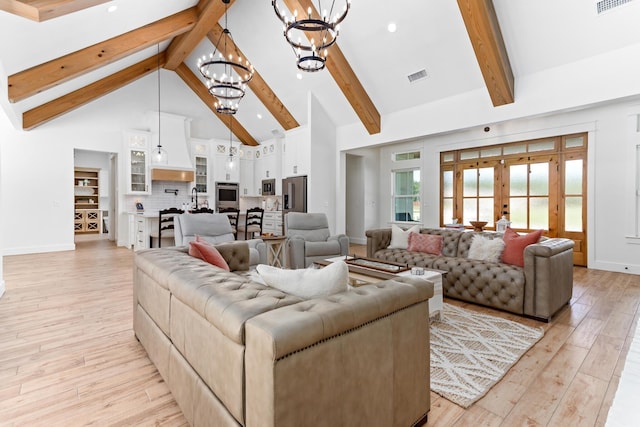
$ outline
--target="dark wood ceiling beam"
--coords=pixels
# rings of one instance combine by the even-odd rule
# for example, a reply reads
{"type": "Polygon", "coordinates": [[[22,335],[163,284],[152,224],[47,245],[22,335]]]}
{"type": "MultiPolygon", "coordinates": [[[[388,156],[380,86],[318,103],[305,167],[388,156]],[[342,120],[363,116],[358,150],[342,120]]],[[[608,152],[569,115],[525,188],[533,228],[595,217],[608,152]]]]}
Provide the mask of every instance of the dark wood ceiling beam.
{"type": "Polygon", "coordinates": [[[187,85],[227,127],[231,129],[233,133],[243,144],[251,146],[256,146],[259,144],[237,120],[233,115],[227,115],[218,113],[213,106],[213,97],[202,82],[189,68],[186,64],[182,63],[175,71],[187,85]]]}
{"type": "Polygon", "coordinates": [[[118,89],[123,87],[136,80],[158,69],[158,65],[163,66],[165,61],[165,53],[161,52],[159,60],[157,54],[151,57],[109,76],[84,87],[23,113],[23,129],[29,130],[99,98],[118,89]]]}
{"type": "Polygon", "coordinates": [[[461,13],[488,91],[494,106],[509,104],[514,102],[514,78],[492,0],[457,0],[461,13]]]}
{"type": "Polygon", "coordinates": [[[153,23],[97,44],[9,76],[8,81],[8,94],[10,102],[17,102],[59,84],[137,52],[162,41],[174,37],[191,29],[197,20],[197,9],[193,7],[153,23]]]}
{"type": "MultiPolygon", "coordinates": [[[[167,61],[165,68],[171,70],[175,70],[187,57],[206,35],[225,13],[225,4],[220,0],[200,0],[197,8],[199,13],[195,26],[188,32],[182,34],[174,38],[167,50],[167,61]]],[[[230,7],[236,0],[230,0],[229,5],[230,7]]]]}
{"type": "MultiPolygon", "coordinates": [[[[283,128],[287,130],[295,128],[300,125],[261,76],[258,71],[254,69],[254,75],[248,86],[257,97],[283,128]]],[[[224,29],[217,23],[212,30],[207,35],[209,39],[224,56],[227,56],[229,50],[233,51],[236,55],[248,59],[232,40],[228,40],[227,50],[222,46],[216,46],[224,29]]]]}
{"type": "Polygon", "coordinates": [[[107,3],[112,0],[0,0],[0,10],[39,22],[58,17],[101,4],[107,3]]]}
{"type": "MultiPolygon", "coordinates": [[[[378,134],[381,130],[381,121],[380,114],[375,106],[339,47],[337,43],[329,48],[326,64],[326,67],[336,82],[365,127],[370,134],[378,134]]],[[[297,9],[299,16],[306,16],[306,12],[310,6],[314,15],[319,16],[317,11],[311,0],[283,0],[291,12],[297,9]]]]}

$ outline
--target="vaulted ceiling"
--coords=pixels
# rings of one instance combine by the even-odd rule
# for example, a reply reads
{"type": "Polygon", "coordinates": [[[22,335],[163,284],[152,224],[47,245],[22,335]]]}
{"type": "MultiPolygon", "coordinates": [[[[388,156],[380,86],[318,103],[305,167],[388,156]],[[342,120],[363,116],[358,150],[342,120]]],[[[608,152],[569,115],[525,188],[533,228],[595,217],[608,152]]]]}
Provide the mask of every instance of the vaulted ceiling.
{"type": "MultiPolygon", "coordinates": [[[[581,0],[522,2],[507,0],[459,0],[455,3],[413,0],[401,2],[355,1],[343,25],[337,44],[330,49],[326,71],[305,74],[298,80],[293,53],[282,37],[282,29],[269,1],[230,0],[227,23],[238,49],[251,61],[257,71],[235,117],[218,114],[195,65],[198,57],[212,51],[222,29],[225,6],[221,0],[177,0],[169,2],[146,0],[0,0],[0,36],[4,42],[0,52],[0,71],[4,71],[9,108],[22,118],[22,128],[30,130],[122,87],[159,69],[174,72],[204,103],[226,128],[230,127],[239,140],[253,146],[276,131],[293,129],[306,121],[306,92],[312,90],[337,126],[359,121],[369,134],[379,133],[386,114],[485,86],[488,103],[494,107],[517,102],[517,77],[640,41],[639,31],[630,37],[616,38],[605,31],[624,32],[636,24],[622,15],[597,17],[592,3],[581,0]],[[409,83],[407,76],[424,68],[427,78],[416,83],[409,83]],[[386,25],[393,20],[398,26],[397,33],[386,32],[386,25]],[[554,13],[546,16],[539,10],[547,7],[554,13]],[[109,6],[117,6],[117,11],[107,12],[109,6]]],[[[312,5],[311,0],[282,0],[290,10],[305,10],[312,5]]]]}

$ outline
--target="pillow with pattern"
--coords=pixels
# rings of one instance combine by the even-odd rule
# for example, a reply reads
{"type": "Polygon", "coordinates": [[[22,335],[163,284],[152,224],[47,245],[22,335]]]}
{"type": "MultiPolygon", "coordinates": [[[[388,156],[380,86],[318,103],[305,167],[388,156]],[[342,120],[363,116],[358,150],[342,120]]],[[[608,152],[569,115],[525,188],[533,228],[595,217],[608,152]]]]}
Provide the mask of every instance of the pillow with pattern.
{"type": "Polygon", "coordinates": [[[435,235],[418,233],[410,233],[409,236],[407,249],[410,251],[421,252],[429,254],[437,255],[441,255],[442,251],[443,241],[443,237],[439,235],[435,235]]]}

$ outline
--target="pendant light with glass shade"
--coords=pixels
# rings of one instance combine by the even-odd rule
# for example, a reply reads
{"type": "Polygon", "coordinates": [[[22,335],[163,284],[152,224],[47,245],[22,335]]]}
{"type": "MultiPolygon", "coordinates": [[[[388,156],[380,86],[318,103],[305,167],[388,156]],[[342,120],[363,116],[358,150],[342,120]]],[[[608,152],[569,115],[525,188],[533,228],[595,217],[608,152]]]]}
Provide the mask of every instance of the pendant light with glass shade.
{"type": "Polygon", "coordinates": [[[158,143],[156,147],[153,151],[151,156],[152,163],[157,164],[168,164],[168,156],[167,152],[163,148],[161,144],[161,96],[160,73],[160,46],[158,43],[157,48],[157,83],[158,117],[158,143]]]}
{"type": "Polygon", "coordinates": [[[226,167],[227,172],[231,173],[233,170],[235,166],[233,154],[232,133],[232,124],[233,122],[232,117],[229,117],[229,135],[230,133],[229,141],[230,139],[229,148],[229,155],[227,160],[226,167]]]}

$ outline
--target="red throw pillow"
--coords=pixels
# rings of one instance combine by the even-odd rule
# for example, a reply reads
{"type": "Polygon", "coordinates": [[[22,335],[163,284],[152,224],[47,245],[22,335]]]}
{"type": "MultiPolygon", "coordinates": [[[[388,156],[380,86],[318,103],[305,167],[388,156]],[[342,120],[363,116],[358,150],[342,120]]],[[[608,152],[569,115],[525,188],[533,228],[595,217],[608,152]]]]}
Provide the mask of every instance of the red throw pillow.
{"type": "Polygon", "coordinates": [[[208,243],[203,241],[193,241],[189,243],[189,255],[199,258],[211,264],[219,267],[227,271],[231,271],[227,263],[220,253],[215,247],[208,243]]]}
{"type": "Polygon", "coordinates": [[[520,235],[509,227],[507,227],[504,234],[503,238],[505,245],[502,257],[502,262],[508,264],[524,267],[524,251],[527,246],[538,242],[544,230],[539,230],[531,232],[525,235],[520,235]]]}
{"type": "Polygon", "coordinates": [[[441,255],[443,243],[443,237],[439,235],[424,234],[413,232],[409,234],[407,250],[426,253],[428,254],[441,255]]]}

